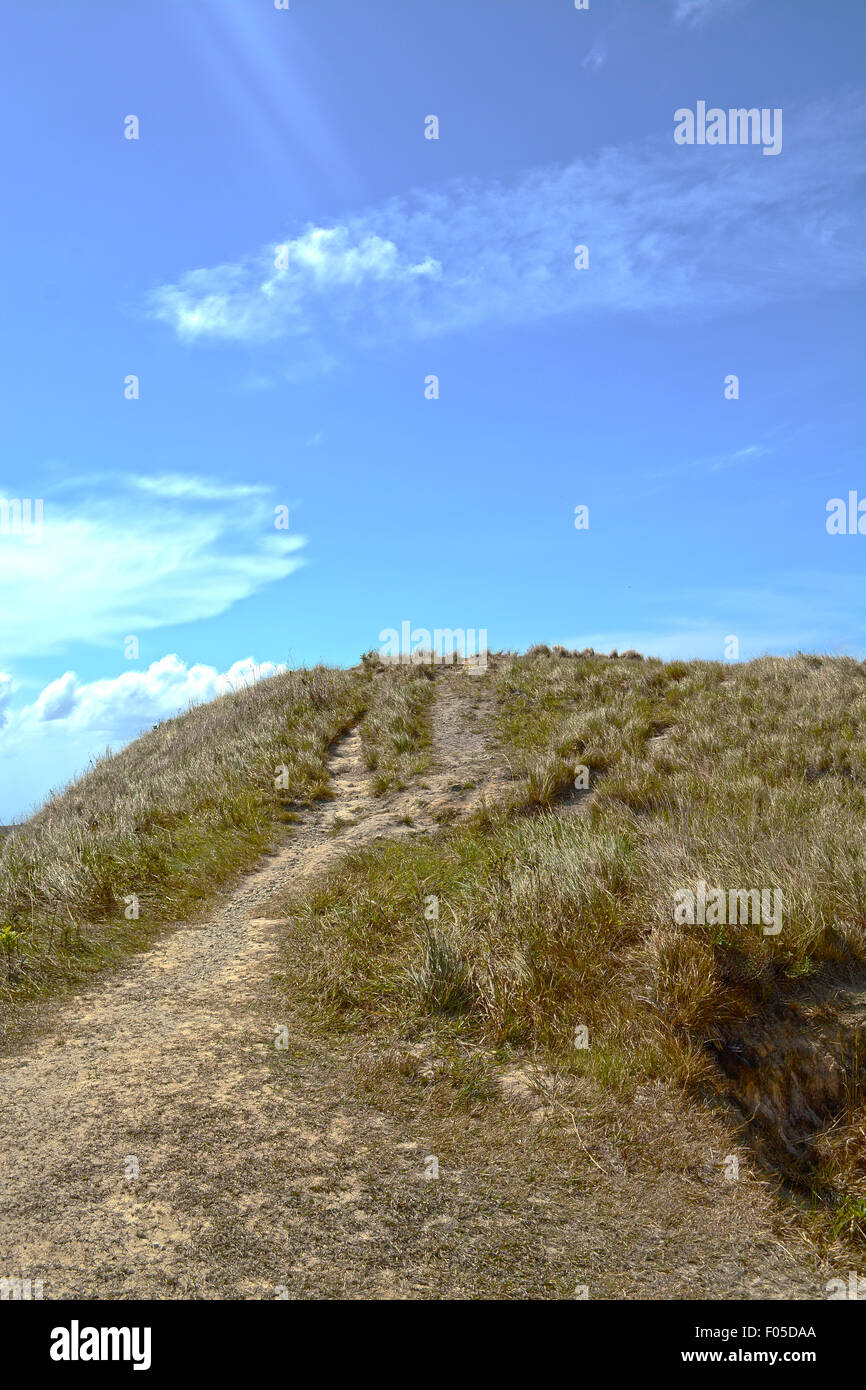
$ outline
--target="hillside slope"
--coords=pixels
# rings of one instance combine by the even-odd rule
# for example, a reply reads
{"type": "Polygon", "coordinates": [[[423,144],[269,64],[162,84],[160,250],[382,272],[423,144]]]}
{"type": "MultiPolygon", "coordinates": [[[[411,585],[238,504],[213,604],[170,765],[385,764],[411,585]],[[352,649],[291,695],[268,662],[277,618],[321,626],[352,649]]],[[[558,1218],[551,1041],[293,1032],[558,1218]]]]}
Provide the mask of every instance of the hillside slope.
{"type": "MultiPolygon", "coordinates": [[[[316,675],[322,708],[306,775],[258,811],[272,857],[234,885],[226,868],[221,904],[162,934],[107,979],[51,1007],[17,1004],[18,1049],[0,1062],[0,1268],[45,1283],[45,1296],[186,1298],[363,1297],[824,1298],[827,1280],[863,1262],[856,1248],[863,1192],[861,1018],[864,673],[856,663],[807,661],[732,668],[540,654],[494,660],[487,675],[377,669],[316,675]],[[780,888],[789,904],[782,938],[672,924],[672,892],[702,874],[709,883],[780,888]],[[838,1080],[820,1099],[810,1089],[819,1057],[838,1080]],[[796,1094],[801,1132],[782,1133],[796,1094]],[[344,701],[333,709],[329,679],[340,681],[344,701]],[[579,767],[589,769],[589,787],[573,787],[579,767]],[[786,1171],[784,1154],[806,1148],[786,1171]]],[[[257,768],[272,762],[281,708],[305,720],[301,672],[258,694],[257,768]]],[[[7,1002],[53,982],[49,970],[16,980],[13,962],[7,1002]]],[[[195,753],[215,766],[234,757],[224,738],[195,753]]],[[[72,790],[88,815],[88,786],[72,790]]],[[[148,759],[143,739],[128,760],[148,759]]]]}

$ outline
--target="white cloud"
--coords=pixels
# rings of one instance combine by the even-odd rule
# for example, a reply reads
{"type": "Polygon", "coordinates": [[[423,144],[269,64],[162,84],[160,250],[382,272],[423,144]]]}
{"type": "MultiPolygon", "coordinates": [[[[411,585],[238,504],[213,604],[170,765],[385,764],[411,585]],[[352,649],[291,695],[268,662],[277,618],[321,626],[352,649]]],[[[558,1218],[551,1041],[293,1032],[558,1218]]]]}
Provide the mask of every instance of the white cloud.
{"type": "Polygon", "coordinates": [[[319,298],[336,318],[351,316],[359,304],[386,288],[389,295],[409,294],[418,280],[439,278],[442,266],[429,256],[416,263],[402,256],[394,242],[373,232],[339,226],[330,228],[312,227],[295,239],[273,245],[241,263],[190,271],[177,286],[167,286],[155,292],[152,305],[154,316],[172,323],[181,338],[218,337],[263,340],[294,329],[303,332],[309,304],[319,298]]]}
{"type": "Polygon", "coordinates": [[[74,672],[68,672],[44,688],[30,711],[38,722],[65,719],[74,711],[76,699],[77,681],[74,672]]]}
{"type": "Polygon", "coordinates": [[[126,637],[157,628],[217,616],[238,601],[287,576],[300,565],[304,539],[274,529],[274,512],[260,487],[226,485],[170,474],[160,480],[112,480],[95,489],[91,480],[86,498],[45,498],[43,538],[38,545],[24,536],[0,535],[0,646],[5,658],[48,653],[78,641],[119,646],[126,637]]]}
{"type": "Polygon", "coordinates": [[[129,670],[118,676],[90,682],[80,682],[74,672],[67,672],[44,688],[33,704],[24,708],[19,717],[21,727],[42,723],[62,721],[69,730],[93,730],[105,734],[129,737],[131,733],[159,719],[169,717],[190,704],[206,702],[287,668],[270,663],[257,664],[251,656],[235,663],[222,674],[216,668],[201,664],[189,667],[175,654],[170,654],[153,663],[144,671],[129,670]]]}
{"type": "Polygon", "coordinates": [[[337,355],[380,341],[398,341],[482,326],[526,323],[560,314],[663,311],[705,316],[818,294],[861,281],[860,212],[850,193],[864,162],[859,133],[863,122],[863,103],[845,96],[797,110],[785,108],[785,158],[768,162],[749,146],[684,149],[673,144],[673,109],[667,130],[560,168],[532,169],[512,183],[457,180],[436,191],[420,191],[347,216],[336,226],[308,229],[288,245],[288,269],[274,268],[275,244],[237,262],[193,271],[155,293],[151,309],[182,337],[287,343],[288,372],[330,369],[337,355]],[[572,249],[580,242],[590,247],[590,269],[575,270],[572,249]]]}
{"type": "Polygon", "coordinates": [[[205,664],[186,665],[176,654],[170,654],[141,671],[131,670],[113,677],[84,683],[70,670],[48,684],[32,703],[14,711],[9,707],[10,677],[0,674],[0,824],[32,811],[49,793],[82,773],[92,759],[101,755],[109,744],[116,750],[161,719],[172,717],[192,704],[206,702],[287,668],[271,663],[258,663],[251,657],[237,661],[224,672],[205,664]]]}

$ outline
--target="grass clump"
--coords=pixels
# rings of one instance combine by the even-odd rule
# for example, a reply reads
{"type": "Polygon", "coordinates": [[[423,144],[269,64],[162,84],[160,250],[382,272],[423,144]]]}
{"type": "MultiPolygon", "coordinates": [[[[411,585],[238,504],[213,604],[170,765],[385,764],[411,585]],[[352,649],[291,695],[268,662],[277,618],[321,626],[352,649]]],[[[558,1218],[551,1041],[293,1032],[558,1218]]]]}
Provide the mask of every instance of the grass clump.
{"type": "Polygon", "coordinates": [[[408,987],[421,1009],[432,1014],[457,1015],[467,1012],[473,1001],[470,966],[462,950],[460,943],[451,932],[434,926],[428,928],[423,935],[419,960],[408,967],[407,974],[408,987]]]}
{"type": "Polygon", "coordinates": [[[372,784],[377,796],[405,787],[411,777],[421,774],[429,767],[431,742],[430,711],[435,692],[431,669],[419,666],[376,666],[369,662],[370,688],[369,706],[361,731],[363,754],[367,769],[374,774],[372,784]]]}

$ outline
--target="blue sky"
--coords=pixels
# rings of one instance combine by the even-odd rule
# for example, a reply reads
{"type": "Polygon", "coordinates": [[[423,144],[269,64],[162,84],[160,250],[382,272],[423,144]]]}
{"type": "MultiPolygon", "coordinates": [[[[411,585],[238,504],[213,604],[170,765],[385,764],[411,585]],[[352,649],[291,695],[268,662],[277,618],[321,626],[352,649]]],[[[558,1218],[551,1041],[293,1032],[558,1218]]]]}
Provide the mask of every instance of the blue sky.
{"type": "Polygon", "coordinates": [[[0,25],[9,62],[2,90],[4,310],[0,498],[44,500],[42,535],[0,534],[0,821],[24,815],[110,745],[116,748],[160,717],[286,662],[352,663],[390,627],[486,629],[492,649],[548,642],[722,659],[726,636],[738,636],[740,657],[807,649],[866,656],[866,537],[827,534],[827,501],[866,491],[863,443],[864,8],[857,0],[594,0],[581,12],[568,0],[290,0],[148,0],[148,5],[7,0],[0,25]],[[707,105],[783,110],[783,148],[675,144],[674,112],[707,105]],[[575,506],[589,507],[589,529],[574,529],[575,506]],[[739,376],[739,400],[724,399],[727,375],[739,376]],[[589,268],[575,269],[575,245],[589,247],[589,268]],[[273,527],[278,505],[289,507],[289,530],[273,527]],[[139,377],[139,399],[124,398],[127,376],[139,377]],[[439,139],[425,139],[427,116],[439,117],[439,139]],[[127,116],[138,116],[138,140],[124,138],[127,116]],[[439,399],[425,398],[425,379],[437,375],[439,399]]]}

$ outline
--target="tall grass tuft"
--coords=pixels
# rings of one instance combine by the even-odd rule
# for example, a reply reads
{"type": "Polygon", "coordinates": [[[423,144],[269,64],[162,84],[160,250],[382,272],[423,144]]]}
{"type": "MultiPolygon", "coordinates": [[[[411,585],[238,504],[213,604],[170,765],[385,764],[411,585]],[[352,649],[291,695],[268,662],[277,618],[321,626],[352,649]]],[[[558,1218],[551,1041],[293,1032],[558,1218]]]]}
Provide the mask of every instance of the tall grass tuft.
{"type": "Polygon", "coordinates": [[[405,787],[411,777],[422,773],[429,766],[431,741],[430,712],[435,690],[431,669],[426,666],[390,666],[372,661],[369,656],[365,662],[371,679],[369,706],[361,730],[362,747],[366,767],[373,774],[373,790],[379,795],[405,787]]]}

